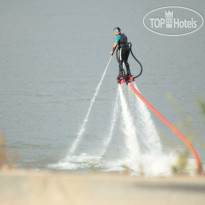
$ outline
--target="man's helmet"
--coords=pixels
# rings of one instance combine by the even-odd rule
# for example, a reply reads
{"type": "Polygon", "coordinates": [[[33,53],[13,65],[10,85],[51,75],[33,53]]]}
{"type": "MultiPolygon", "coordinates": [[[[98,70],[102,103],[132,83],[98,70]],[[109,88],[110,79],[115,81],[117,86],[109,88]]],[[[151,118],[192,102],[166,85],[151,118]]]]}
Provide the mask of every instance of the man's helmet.
{"type": "Polygon", "coordinates": [[[119,31],[117,32],[121,32],[121,29],[119,27],[115,27],[113,30],[114,32],[119,31]]]}

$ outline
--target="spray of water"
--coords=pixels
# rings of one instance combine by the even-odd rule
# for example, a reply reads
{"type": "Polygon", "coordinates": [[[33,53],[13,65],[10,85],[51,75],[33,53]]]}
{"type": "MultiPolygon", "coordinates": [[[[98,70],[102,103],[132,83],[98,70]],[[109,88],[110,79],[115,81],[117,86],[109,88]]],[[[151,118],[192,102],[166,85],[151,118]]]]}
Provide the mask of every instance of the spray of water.
{"type": "MultiPolygon", "coordinates": [[[[143,149],[141,153],[141,157],[139,161],[141,168],[141,172],[142,172],[146,175],[150,176],[163,175],[170,175],[171,171],[170,167],[173,163],[175,159],[175,154],[173,153],[164,153],[162,150],[162,146],[159,135],[158,134],[150,112],[142,101],[130,92],[129,94],[130,100],[129,104],[134,105],[135,109],[136,112],[134,112],[137,117],[137,124],[135,124],[135,126],[138,130],[140,134],[140,139],[143,143],[143,149]]],[[[134,83],[135,87],[138,89],[136,84],[134,83]]]]}
{"type": "MultiPolygon", "coordinates": [[[[82,138],[92,108],[104,77],[102,77],[100,82],[97,87],[86,116],[83,122],[83,124],[79,132],[76,140],[71,147],[70,152],[64,160],[62,160],[57,164],[49,166],[56,169],[83,170],[89,170],[91,167],[102,171],[123,171],[123,165],[127,166],[132,172],[132,174],[139,174],[142,172],[146,175],[152,176],[159,175],[168,175],[171,173],[170,166],[175,158],[171,155],[164,154],[162,151],[162,146],[150,113],[146,106],[130,92],[127,86],[118,86],[115,103],[108,135],[101,145],[102,152],[99,154],[90,155],[86,153],[81,153],[78,155],[73,155],[73,154],[82,138]],[[112,140],[114,136],[114,130],[117,124],[117,119],[119,118],[119,114],[121,114],[122,130],[118,129],[124,139],[124,144],[126,148],[126,153],[121,156],[114,159],[104,157],[107,150],[108,146],[112,146],[112,140]],[[147,148],[145,153],[141,145],[140,138],[147,148]]],[[[105,75],[106,69],[103,75],[105,75]]],[[[111,151],[115,153],[115,150],[111,151]]]]}
{"type": "Polygon", "coordinates": [[[135,161],[139,158],[140,154],[139,144],[138,143],[137,139],[137,135],[133,121],[132,117],[128,108],[128,105],[121,86],[119,85],[118,89],[119,89],[120,96],[120,100],[122,111],[123,129],[123,131],[126,137],[126,145],[128,149],[128,161],[135,161]]]}
{"type": "MultiPolygon", "coordinates": [[[[148,152],[154,154],[161,154],[162,152],[162,147],[159,136],[156,129],[155,125],[153,121],[150,113],[146,106],[140,99],[135,97],[135,101],[134,104],[136,108],[136,114],[138,115],[141,126],[140,126],[142,134],[142,139],[144,143],[147,147],[148,152]]],[[[137,86],[134,82],[135,87],[139,90],[137,87],[137,86]]]]}
{"type": "Polygon", "coordinates": [[[110,129],[109,132],[108,136],[105,139],[103,143],[103,145],[101,153],[97,155],[90,155],[86,153],[81,153],[78,155],[74,155],[70,153],[67,155],[65,159],[63,159],[56,164],[49,165],[50,168],[58,169],[62,169],[75,170],[84,169],[92,167],[102,167],[100,168],[110,167],[108,163],[103,160],[103,157],[106,152],[109,145],[111,141],[113,136],[113,132],[116,125],[116,121],[118,117],[119,107],[119,91],[118,89],[116,96],[115,103],[112,116],[110,129]]]}
{"type": "Polygon", "coordinates": [[[103,156],[106,152],[107,148],[109,145],[112,139],[114,129],[116,124],[117,116],[119,109],[119,102],[118,104],[119,98],[119,89],[118,89],[116,97],[114,109],[112,117],[111,124],[108,136],[104,141],[104,145],[103,150],[100,155],[101,156],[103,156]]]}
{"type": "Polygon", "coordinates": [[[92,99],[91,100],[89,108],[87,113],[85,117],[79,132],[76,139],[72,145],[69,152],[70,154],[74,153],[78,145],[81,140],[85,130],[86,125],[88,121],[88,119],[89,117],[94,103],[100,89],[102,83],[105,76],[110,63],[112,58],[112,56],[111,56],[104,71],[100,81],[97,86],[94,94],[92,99]]]}

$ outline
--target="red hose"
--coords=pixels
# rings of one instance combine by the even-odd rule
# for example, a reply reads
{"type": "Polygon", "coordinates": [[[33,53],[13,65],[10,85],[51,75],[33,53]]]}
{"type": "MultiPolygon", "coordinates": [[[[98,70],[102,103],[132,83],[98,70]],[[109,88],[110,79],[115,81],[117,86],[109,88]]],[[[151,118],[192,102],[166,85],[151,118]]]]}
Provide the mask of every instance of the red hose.
{"type": "Polygon", "coordinates": [[[131,89],[145,104],[153,111],[155,115],[161,119],[168,127],[180,137],[190,150],[194,156],[196,161],[197,167],[197,173],[200,174],[202,173],[202,169],[199,157],[196,151],[193,146],[192,146],[184,135],[172,124],[163,116],[144,98],[134,86],[130,83],[129,84],[129,85],[131,89]]]}

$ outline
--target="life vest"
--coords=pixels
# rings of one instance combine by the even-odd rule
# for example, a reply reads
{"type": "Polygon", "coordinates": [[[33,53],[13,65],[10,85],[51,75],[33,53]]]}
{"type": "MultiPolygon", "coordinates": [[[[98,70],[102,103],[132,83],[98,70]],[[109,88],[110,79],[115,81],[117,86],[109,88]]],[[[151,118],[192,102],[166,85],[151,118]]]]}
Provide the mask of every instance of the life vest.
{"type": "Polygon", "coordinates": [[[118,45],[119,45],[119,48],[124,48],[129,49],[129,46],[127,37],[123,32],[121,35],[121,38],[118,45]]]}

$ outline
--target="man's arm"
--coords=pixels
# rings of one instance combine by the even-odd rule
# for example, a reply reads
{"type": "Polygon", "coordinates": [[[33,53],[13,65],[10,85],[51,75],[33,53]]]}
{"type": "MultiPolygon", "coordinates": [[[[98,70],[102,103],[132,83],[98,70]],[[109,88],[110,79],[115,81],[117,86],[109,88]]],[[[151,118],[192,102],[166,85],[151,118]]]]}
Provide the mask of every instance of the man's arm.
{"type": "Polygon", "coordinates": [[[115,42],[113,45],[113,47],[110,53],[112,56],[114,52],[118,44],[118,43],[115,42]]]}

